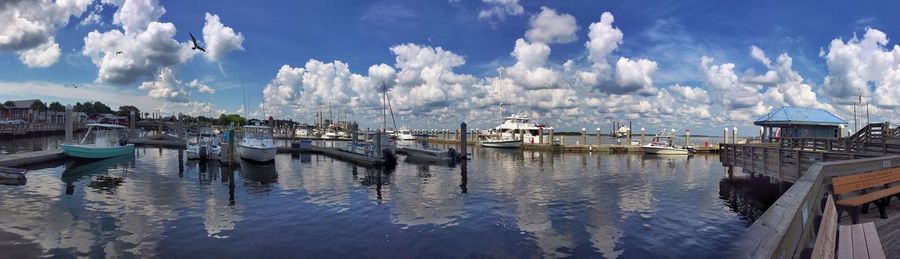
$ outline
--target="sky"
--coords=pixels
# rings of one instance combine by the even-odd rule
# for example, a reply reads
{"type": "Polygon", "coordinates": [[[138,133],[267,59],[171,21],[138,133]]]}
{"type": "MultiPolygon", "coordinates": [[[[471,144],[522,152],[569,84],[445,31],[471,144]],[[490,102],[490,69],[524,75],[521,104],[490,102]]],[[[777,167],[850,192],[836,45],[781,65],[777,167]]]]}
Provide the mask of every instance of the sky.
{"type": "Polygon", "coordinates": [[[608,132],[616,121],[631,121],[636,129],[690,128],[696,134],[721,134],[722,127],[738,127],[742,133],[759,131],[751,122],[782,105],[827,109],[854,124],[854,103],[863,97],[872,121],[900,121],[900,48],[890,38],[900,33],[896,14],[900,3],[868,1],[610,1],[452,0],[416,1],[294,1],[0,0],[0,93],[0,101],[37,98],[67,104],[99,100],[111,106],[134,105],[143,111],[211,116],[230,112],[258,118],[266,116],[312,123],[318,110],[330,117],[357,120],[362,127],[380,127],[382,120],[382,92],[387,91],[397,125],[415,128],[455,128],[463,120],[472,128],[490,128],[500,123],[501,111],[524,114],[562,130],[601,129],[608,132]],[[191,48],[191,34],[206,51],[191,48]]]}

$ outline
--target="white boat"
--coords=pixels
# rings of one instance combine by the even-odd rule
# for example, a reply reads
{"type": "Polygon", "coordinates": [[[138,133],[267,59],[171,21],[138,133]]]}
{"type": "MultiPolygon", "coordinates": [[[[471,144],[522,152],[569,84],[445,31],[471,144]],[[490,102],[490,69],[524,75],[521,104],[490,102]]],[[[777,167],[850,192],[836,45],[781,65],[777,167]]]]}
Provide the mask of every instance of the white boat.
{"type": "Polygon", "coordinates": [[[408,157],[421,160],[444,161],[448,161],[454,159],[458,155],[456,151],[451,148],[447,150],[437,150],[424,148],[412,147],[401,147],[400,150],[407,154],[408,157]]]}
{"type": "Polygon", "coordinates": [[[271,128],[267,126],[243,126],[243,136],[238,145],[238,151],[241,158],[259,162],[266,162],[274,160],[276,153],[276,148],[274,144],[273,135],[271,128]]]}
{"type": "Polygon", "coordinates": [[[98,159],[114,157],[134,153],[134,144],[128,144],[124,126],[109,124],[88,124],[89,129],[79,144],[65,144],[59,145],[66,155],[74,157],[94,159],[98,159]],[[93,143],[88,142],[88,136],[94,136],[93,143]]]}
{"type": "Polygon", "coordinates": [[[522,141],[519,141],[515,139],[485,139],[480,142],[481,147],[502,148],[518,148],[522,145],[522,141]]]}
{"type": "Polygon", "coordinates": [[[517,139],[524,143],[541,143],[541,138],[543,138],[543,143],[550,143],[549,137],[540,135],[541,129],[543,129],[545,133],[554,128],[548,127],[534,123],[525,115],[520,115],[516,114],[505,118],[502,124],[496,127],[489,132],[490,135],[498,135],[500,140],[509,139],[517,139]]]}
{"type": "Polygon", "coordinates": [[[336,132],[329,130],[324,134],[322,135],[322,139],[336,139],[338,138],[338,134],[336,132]]]}
{"type": "Polygon", "coordinates": [[[399,130],[399,134],[398,139],[401,140],[406,141],[415,140],[415,136],[413,136],[410,130],[406,128],[402,128],[399,130]]]}
{"type": "Polygon", "coordinates": [[[619,127],[617,130],[616,130],[611,133],[615,138],[620,138],[628,136],[630,129],[627,125],[619,127]]]}
{"type": "Polygon", "coordinates": [[[187,149],[186,147],[185,153],[188,159],[196,159],[207,160],[205,159],[219,160],[221,152],[221,148],[219,144],[219,137],[209,128],[202,128],[199,132],[188,138],[187,149]]]}
{"type": "Polygon", "coordinates": [[[674,128],[671,132],[663,130],[659,133],[653,138],[651,143],[641,146],[642,151],[647,154],[664,155],[689,155],[692,150],[688,147],[678,147],[674,146],[675,132],[674,128]]]}

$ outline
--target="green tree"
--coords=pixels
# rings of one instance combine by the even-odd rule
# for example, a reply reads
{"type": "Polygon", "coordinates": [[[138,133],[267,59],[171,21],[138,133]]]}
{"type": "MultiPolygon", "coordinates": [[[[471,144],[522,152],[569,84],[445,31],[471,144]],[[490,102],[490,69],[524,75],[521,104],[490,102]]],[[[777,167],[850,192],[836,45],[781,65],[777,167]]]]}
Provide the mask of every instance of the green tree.
{"type": "Polygon", "coordinates": [[[47,105],[43,102],[39,100],[36,101],[32,103],[30,108],[33,110],[38,111],[45,111],[48,109],[47,105]]]}
{"type": "Polygon", "coordinates": [[[219,125],[227,125],[231,124],[238,125],[245,125],[247,120],[238,114],[221,114],[217,121],[218,126],[219,125]]]}
{"type": "Polygon", "coordinates": [[[10,108],[15,108],[15,103],[12,101],[7,101],[3,103],[5,107],[10,108]]]}
{"type": "Polygon", "coordinates": [[[92,104],[93,107],[95,112],[98,113],[113,113],[112,109],[108,106],[98,101],[92,104]]]}
{"type": "Polygon", "coordinates": [[[65,106],[58,102],[52,102],[51,104],[50,102],[49,109],[50,111],[59,112],[64,112],[65,110],[65,106]]]}
{"type": "Polygon", "coordinates": [[[141,113],[139,109],[137,107],[129,105],[124,105],[126,106],[121,106],[119,107],[117,112],[115,113],[119,116],[128,116],[130,115],[130,111],[134,111],[135,113],[136,118],[140,118],[141,117],[141,113]]]}

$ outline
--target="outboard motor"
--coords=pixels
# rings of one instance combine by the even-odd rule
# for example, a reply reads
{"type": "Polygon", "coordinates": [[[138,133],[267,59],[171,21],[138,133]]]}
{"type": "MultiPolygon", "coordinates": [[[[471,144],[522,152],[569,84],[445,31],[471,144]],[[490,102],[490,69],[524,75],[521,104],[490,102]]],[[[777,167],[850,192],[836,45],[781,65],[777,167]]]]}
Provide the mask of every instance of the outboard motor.
{"type": "Polygon", "coordinates": [[[457,151],[453,148],[449,148],[448,154],[451,158],[455,160],[458,159],[459,155],[457,151]]]}

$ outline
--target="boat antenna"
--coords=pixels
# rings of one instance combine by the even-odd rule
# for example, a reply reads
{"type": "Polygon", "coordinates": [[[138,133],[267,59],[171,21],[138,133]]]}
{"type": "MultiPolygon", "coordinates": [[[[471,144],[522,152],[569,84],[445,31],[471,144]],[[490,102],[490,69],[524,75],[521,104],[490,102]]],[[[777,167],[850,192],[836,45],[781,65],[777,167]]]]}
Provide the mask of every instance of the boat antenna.
{"type": "Polygon", "coordinates": [[[246,98],[245,87],[244,83],[244,79],[242,79],[242,90],[243,106],[246,118],[249,120],[249,115],[246,98]]]}
{"type": "Polygon", "coordinates": [[[383,99],[382,97],[383,105],[383,110],[382,108],[383,114],[383,126],[382,131],[385,132],[386,132],[386,90],[386,86],[387,85],[383,84],[383,99]]]}

